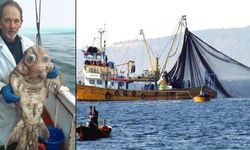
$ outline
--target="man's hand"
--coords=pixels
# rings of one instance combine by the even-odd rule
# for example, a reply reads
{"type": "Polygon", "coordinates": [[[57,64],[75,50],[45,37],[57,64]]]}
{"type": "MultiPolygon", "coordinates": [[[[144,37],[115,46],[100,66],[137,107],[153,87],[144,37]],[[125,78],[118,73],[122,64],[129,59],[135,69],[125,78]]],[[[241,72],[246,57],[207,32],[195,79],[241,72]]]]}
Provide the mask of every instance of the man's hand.
{"type": "Polygon", "coordinates": [[[2,88],[0,92],[2,95],[6,103],[10,104],[11,103],[19,102],[20,100],[20,96],[18,96],[14,94],[12,89],[10,85],[8,84],[3,87],[2,88]]]}
{"type": "Polygon", "coordinates": [[[52,79],[57,77],[59,73],[59,69],[55,63],[54,66],[54,67],[52,71],[48,72],[47,77],[47,78],[52,79]]]}

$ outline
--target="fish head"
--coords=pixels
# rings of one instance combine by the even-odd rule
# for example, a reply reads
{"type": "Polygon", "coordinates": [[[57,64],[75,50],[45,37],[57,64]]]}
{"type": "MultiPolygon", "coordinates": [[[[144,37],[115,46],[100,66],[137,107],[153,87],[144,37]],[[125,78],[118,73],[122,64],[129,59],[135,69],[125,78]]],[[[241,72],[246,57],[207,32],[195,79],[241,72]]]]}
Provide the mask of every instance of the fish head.
{"type": "Polygon", "coordinates": [[[33,78],[35,77],[44,78],[44,80],[47,76],[47,73],[53,69],[54,67],[54,63],[51,62],[51,58],[49,55],[48,50],[40,46],[36,45],[33,46],[28,48],[24,53],[23,59],[22,60],[18,65],[17,67],[19,72],[24,75],[27,75],[33,78]]]}

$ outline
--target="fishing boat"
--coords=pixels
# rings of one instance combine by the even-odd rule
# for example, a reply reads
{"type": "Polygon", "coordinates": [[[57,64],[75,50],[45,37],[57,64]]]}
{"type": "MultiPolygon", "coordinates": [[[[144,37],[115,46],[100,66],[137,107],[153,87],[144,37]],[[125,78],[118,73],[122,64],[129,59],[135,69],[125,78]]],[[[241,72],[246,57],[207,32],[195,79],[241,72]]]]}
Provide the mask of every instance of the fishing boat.
{"type": "Polygon", "coordinates": [[[193,96],[193,101],[197,103],[206,102],[210,100],[210,97],[206,90],[207,89],[202,88],[200,91],[200,94],[194,97],[193,96]]]}
{"type": "MultiPolygon", "coordinates": [[[[177,60],[176,64],[171,71],[167,75],[165,71],[168,57],[169,59],[170,52],[168,54],[162,68],[160,70],[157,57],[155,68],[150,60],[150,69],[149,73],[141,76],[133,77],[129,77],[129,72],[133,73],[135,70],[134,61],[129,61],[126,63],[116,65],[113,61],[108,61],[108,57],[105,53],[106,47],[105,45],[106,41],[104,41],[104,47],[100,43],[100,48],[96,47],[90,47],[85,51],[83,51],[84,62],[82,71],[83,79],[78,81],[76,87],[76,99],[79,101],[98,101],[121,100],[170,100],[191,99],[199,94],[201,88],[205,88],[210,98],[214,98],[217,94],[216,89],[214,86],[214,77],[210,72],[210,74],[205,71],[206,78],[201,82],[204,84],[190,85],[190,80],[178,79],[180,77],[176,75],[177,70],[176,66],[180,64],[177,60]],[[119,76],[117,66],[126,64],[128,72],[126,77],[120,75],[119,76]],[[167,77],[168,83],[163,89],[160,83],[158,82],[162,79],[162,75],[165,80],[164,72],[167,77]],[[142,84],[145,86],[142,88],[134,89],[130,88],[132,84],[142,84]]],[[[186,20],[185,16],[183,16],[178,26],[177,30],[179,30],[186,20]]],[[[149,53],[148,46],[144,35],[143,30],[141,30],[148,55],[149,53]]],[[[170,47],[170,51],[173,44],[176,37],[172,37],[173,40],[170,47]]],[[[104,29],[100,32],[101,40],[104,29]]],[[[149,54],[148,58],[150,58],[149,54]]]]}
{"type": "Polygon", "coordinates": [[[105,138],[110,137],[112,129],[112,127],[107,125],[104,122],[104,125],[100,126],[96,127],[98,128],[93,128],[86,126],[80,125],[80,126],[76,128],[77,140],[81,141],[96,140],[100,138],[105,138]]]}
{"type": "MultiPolygon", "coordinates": [[[[77,81],[76,90],[76,99],[79,101],[109,101],[116,100],[114,101],[125,100],[178,100],[191,99],[199,94],[201,88],[205,88],[210,98],[216,97],[217,93],[216,89],[213,85],[214,81],[212,74],[207,75],[207,78],[200,82],[201,84],[189,84],[194,80],[184,79],[179,79],[180,75],[176,74],[178,68],[175,68],[178,64],[174,66],[172,70],[167,74],[168,78],[171,78],[166,85],[162,88],[158,83],[161,77],[165,72],[167,61],[169,57],[171,49],[175,39],[176,33],[175,33],[172,41],[170,47],[170,49],[162,68],[160,70],[157,57],[155,67],[150,60],[150,69],[149,73],[140,76],[134,77],[129,77],[129,72],[133,73],[135,69],[134,61],[129,61],[126,63],[116,65],[113,61],[108,61],[108,57],[105,53],[106,49],[105,43],[107,42],[104,40],[104,46],[100,44],[99,48],[97,47],[88,47],[88,49],[83,52],[84,61],[82,69],[80,72],[82,73],[82,79],[77,81]],[[127,77],[118,74],[118,69],[116,68],[120,65],[127,65],[127,77]],[[132,84],[143,84],[144,86],[140,88],[134,89],[130,88],[132,84]]],[[[183,16],[178,24],[178,32],[182,26],[185,25],[186,18],[187,17],[183,16]]],[[[149,53],[148,46],[142,29],[141,31],[147,51],[148,58],[150,58],[149,53]]],[[[100,33],[100,39],[102,40],[102,35],[106,29],[102,29],[99,33],[100,33]]],[[[100,41],[101,44],[103,41],[100,41]]]]}
{"type": "MultiPolygon", "coordinates": [[[[56,91],[55,87],[50,87],[48,96],[47,97],[42,115],[42,119],[43,119],[46,125],[54,128],[59,129],[63,136],[60,140],[61,141],[52,141],[44,144],[61,144],[59,145],[59,149],[75,150],[75,97],[70,91],[68,87],[64,86],[62,86],[60,90],[60,92],[56,91]]],[[[39,25],[38,29],[37,44],[41,44],[40,33],[40,25],[39,25]]],[[[9,0],[0,0],[0,4],[2,4],[9,0]]],[[[40,17],[39,17],[37,21],[37,25],[40,24],[40,17]]],[[[41,5],[41,0],[40,2],[40,7],[41,5]]],[[[56,135],[52,135],[50,136],[54,136],[56,135]]],[[[51,145],[49,146],[52,147],[51,145]]]]}
{"type": "MultiPolygon", "coordinates": [[[[170,100],[187,99],[191,99],[197,95],[198,95],[200,91],[200,87],[194,88],[189,88],[173,89],[160,91],[158,90],[134,90],[118,89],[104,88],[91,86],[87,86],[77,85],[77,90],[80,91],[85,91],[78,94],[77,95],[77,100],[80,101],[90,101],[94,100],[98,101],[123,100],[170,100]]],[[[211,89],[207,87],[205,87],[211,97],[215,97],[216,96],[216,92],[215,92],[211,89]]]]}
{"type": "Polygon", "coordinates": [[[76,131],[79,136],[78,140],[83,141],[92,140],[96,140],[100,138],[106,138],[110,136],[112,129],[112,127],[110,126],[101,127],[97,129],[93,129],[85,126],[81,126],[77,128],[76,127],[76,131]]]}
{"type": "Polygon", "coordinates": [[[107,125],[106,124],[106,119],[103,119],[103,125],[99,126],[98,125],[98,111],[95,110],[95,106],[90,106],[89,109],[88,116],[87,120],[86,125],[80,124],[77,126],[76,131],[76,140],[82,141],[91,140],[96,140],[100,138],[106,138],[110,136],[112,129],[112,127],[107,125]]]}

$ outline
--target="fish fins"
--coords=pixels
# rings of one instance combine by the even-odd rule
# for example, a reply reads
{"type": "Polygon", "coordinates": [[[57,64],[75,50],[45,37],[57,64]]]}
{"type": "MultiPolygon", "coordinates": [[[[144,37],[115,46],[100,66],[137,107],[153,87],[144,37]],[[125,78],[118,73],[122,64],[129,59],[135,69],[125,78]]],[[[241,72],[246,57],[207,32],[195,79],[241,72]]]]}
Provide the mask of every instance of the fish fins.
{"type": "Polygon", "coordinates": [[[16,125],[13,130],[8,137],[5,142],[5,150],[6,150],[8,145],[14,142],[18,142],[18,139],[22,136],[23,132],[24,124],[23,120],[20,120],[16,125]]]}
{"type": "Polygon", "coordinates": [[[45,124],[43,120],[41,118],[40,125],[40,134],[39,134],[41,138],[46,139],[48,139],[50,135],[48,129],[45,124]]]}

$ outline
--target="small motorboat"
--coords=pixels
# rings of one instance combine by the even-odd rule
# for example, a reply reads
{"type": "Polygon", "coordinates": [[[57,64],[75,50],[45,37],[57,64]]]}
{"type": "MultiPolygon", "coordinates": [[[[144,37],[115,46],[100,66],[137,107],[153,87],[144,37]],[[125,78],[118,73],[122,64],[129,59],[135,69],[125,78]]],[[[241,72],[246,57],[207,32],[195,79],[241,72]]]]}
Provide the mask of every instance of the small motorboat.
{"type": "Polygon", "coordinates": [[[210,100],[210,97],[207,95],[200,95],[193,97],[193,101],[198,103],[205,102],[210,100]]]}
{"type": "Polygon", "coordinates": [[[193,97],[193,101],[199,103],[209,101],[211,97],[210,96],[208,91],[206,91],[204,87],[202,89],[201,87],[200,94],[197,96],[193,97]]]}
{"type": "Polygon", "coordinates": [[[81,141],[92,140],[96,140],[100,138],[105,138],[110,136],[112,129],[112,127],[106,125],[106,119],[103,120],[103,124],[102,126],[98,126],[98,112],[95,108],[95,106],[89,106],[89,109],[87,123],[85,126],[81,125],[80,126],[76,128],[76,139],[81,141]]]}
{"type": "Polygon", "coordinates": [[[110,136],[112,129],[112,127],[111,126],[103,125],[97,128],[90,127],[86,126],[82,126],[81,124],[81,126],[76,128],[76,132],[78,137],[78,140],[83,141],[92,140],[96,140],[100,138],[106,138],[110,136]]]}

